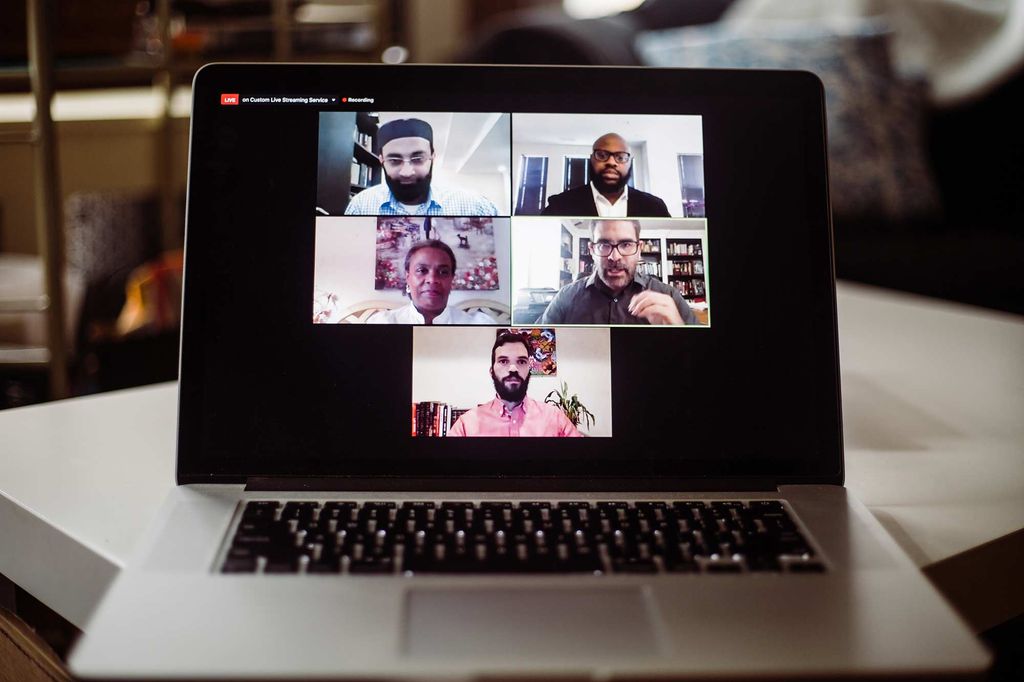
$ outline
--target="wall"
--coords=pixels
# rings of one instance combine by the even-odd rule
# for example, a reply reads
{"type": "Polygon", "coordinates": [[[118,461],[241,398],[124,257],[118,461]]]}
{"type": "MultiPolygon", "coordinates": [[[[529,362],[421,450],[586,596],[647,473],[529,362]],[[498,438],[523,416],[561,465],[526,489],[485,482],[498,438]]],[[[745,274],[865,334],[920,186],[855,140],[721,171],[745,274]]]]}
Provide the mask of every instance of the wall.
{"type": "Polygon", "coordinates": [[[507,175],[496,173],[469,173],[465,172],[453,175],[438,169],[434,174],[432,182],[445,187],[454,188],[484,196],[494,204],[497,210],[497,215],[510,215],[510,200],[507,175]]]}
{"type": "MultiPolygon", "coordinates": [[[[338,309],[344,309],[358,302],[390,300],[405,303],[409,300],[402,292],[394,289],[374,290],[377,217],[318,217],[316,221],[316,244],[314,290],[339,293],[338,309]]],[[[511,297],[508,218],[495,218],[494,227],[499,273],[499,289],[487,291],[453,291],[449,299],[450,304],[472,299],[496,300],[510,307],[511,297]]]]}
{"type": "Polygon", "coordinates": [[[678,159],[678,154],[703,154],[702,126],[700,117],[686,116],[667,119],[659,117],[651,123],[647,140],[647,166],[649,174],[648,187],[644,190],[664,199],[672,216],[683,216],[678,159]]]}
{"type": "Polygon", "coordinates": [[[513,268],[514,285],[517,290],[525,288],[559,288],[560,252],[561,220],[557,218],[516,217],[514,221],[513,252],[513,268]]]}
{"type": "Polygon", "coordinates": [[[452,56],[465,47],[468,27],[467,17],[469,0],[409,0],[403,5],[405,16],[405,24],[408,46],[410,50],[410,63],[441,63],[450,60],[452,56]]]}
{"type": "MultiPolygon", "coordinates": [[[[468,327],[454,328],[414,327],[413,401],[443,401],[458,407],[472,407],[492,399],[495,393],[489,370],[490,353],[495,337],[495,327],[468,327]]],[[[612,436],[610,352],[609,330],[600,328],[560,328],[556,329],[558,364],[556,377],[534,376],[530,379],[529,395],[540,402],[564,381],[596,417],[595,423],[587,433],[593,436],[612,436]]]]}

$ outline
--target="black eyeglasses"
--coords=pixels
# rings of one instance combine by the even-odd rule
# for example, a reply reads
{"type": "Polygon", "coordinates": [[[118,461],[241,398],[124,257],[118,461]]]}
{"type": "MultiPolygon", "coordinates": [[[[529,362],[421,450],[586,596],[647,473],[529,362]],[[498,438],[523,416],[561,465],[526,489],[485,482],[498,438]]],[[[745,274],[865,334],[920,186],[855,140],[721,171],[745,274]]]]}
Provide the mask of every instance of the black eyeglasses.
{"type": "Polygon", "coordinates": [[[595,253],[602,257],[606,257],[610,255],[613,249],[617,249],[620,254],[624,256],[630,256],[636,254],[639,248],[639,241],[625,240],[615,243],[604,241],[599,241],[592,244],[592,248],[595,253]]]}
{"type": "Polygon", "coordinates": [[[612,152],[602,149],[593,149],[592,154],[593,158],[601,162],[606,161],[610,158],[614,158],[617,163],[624,164],[630,161],[631,157],[631,153],[627,152],[612,152]]]}

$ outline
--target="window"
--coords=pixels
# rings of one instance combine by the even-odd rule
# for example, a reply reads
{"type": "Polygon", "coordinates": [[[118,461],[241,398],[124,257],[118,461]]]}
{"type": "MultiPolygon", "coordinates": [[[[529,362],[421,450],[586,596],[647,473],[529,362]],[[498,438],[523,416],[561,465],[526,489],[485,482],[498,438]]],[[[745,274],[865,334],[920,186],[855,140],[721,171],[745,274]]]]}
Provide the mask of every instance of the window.
{"type": "Polygon", "coordinates": [[[548,163],[548,157],[523,156],[521,158],[520,184],[518,189],[515,213],[521,215],[539,215],[545,206],[546,198],[546,186],[548,163]]]}
{"type": "Polygon", "coordinates": [[[586,185],[590,182],[590,177],[591,167],[588,157],[573,157],[565,156],[564,161],[563,184],[564,190],[567,190],[586,185]]]}
{"type": "Polygon", "coordinates": [[[684,216],[701,218],[705,217],[703,155],[679,154],[680,183],[684,216]]]}

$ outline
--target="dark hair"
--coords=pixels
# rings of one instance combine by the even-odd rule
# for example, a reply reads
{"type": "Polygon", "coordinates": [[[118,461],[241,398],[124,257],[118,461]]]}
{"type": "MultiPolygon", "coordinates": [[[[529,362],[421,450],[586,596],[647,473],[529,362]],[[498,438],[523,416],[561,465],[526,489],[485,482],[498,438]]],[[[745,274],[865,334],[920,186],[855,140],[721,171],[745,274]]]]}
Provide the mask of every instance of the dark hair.
{"type": "Polygon", "coordinates": [[[451,263],[453,274],[457,266],[455,255],[450,246],[441,240],[435,239],[429,239],[416,242],[409,249],[406,255],[404,263],[404,272],[409,272],[411,258],[414,253],[425,248],[434,248],[445,252],[449,258],[451,263]]]}
{"type": "Polygon", "coordinates": [[[502,329],[497,332],[495,341],[492,347],[491,354],[491,367],[493,368],[497,348],[503,345],[511,343],[522,343],[526,349],[527,355],[532,357],[533,351],[533,344],[529,335],[521,332],[514,332],[509,329],[502,329]]]}
{"type": "Polygon", "coordinates": [[[614,221],[619,222],[627,222],[632,224],[635,230],[636,238],[639,239],[641,229],[640,222],[636,220],[612,218],[606,218],[601,220],[593,219],[590,222],[590,227],[591,239],[593,239],[598,222],[614,221]]]}

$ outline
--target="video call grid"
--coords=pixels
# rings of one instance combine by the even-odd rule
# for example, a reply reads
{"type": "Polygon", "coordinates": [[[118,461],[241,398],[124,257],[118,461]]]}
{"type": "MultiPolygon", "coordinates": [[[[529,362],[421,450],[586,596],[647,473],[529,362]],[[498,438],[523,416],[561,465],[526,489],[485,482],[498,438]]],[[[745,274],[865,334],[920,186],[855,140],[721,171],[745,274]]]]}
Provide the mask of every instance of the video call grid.
{"type": "MultiPolygon", "coordinates": [[[[652,263],[647,252],[639,260],[642,267],[650,265],[660,281],[673,280],[678,283],[697,282],[699,286],[685,292],[690,300],[703,304],[700,308],[701,318],[688,320],[689,324],[707,324],[709,293],[707,289],[706,222],[701,216],[699,229],[686,234],[690,241],[696,243],[689,246],[691,253],[684,251],[688,244],[680,244],[681,238],[673,241],[670,235],[658,235],[652,239],[648,228],[640,240],[645,250],[658,251],[672,251],[661,261],[652,263]],[[691,258],[679,258],[680,245],[684,248],[683,254],[691,258]],[[692,259],[694,245],[700,258],[692,259]],[[698,239],[693,232],[700,232],[698,239]]],[[[523,181],[523,173],[528,171],[529,157],[523,152],[520,156],[520,168],[515,177],[506,172],[509,182],[506,186],[506,197],[517,196],[516,211],[494,212],[493,229],[500,233],[503,228],[503,219],[507,220],[509,234],[506,254],[508,266],[497,273],[499,281],[511,283],[509,288],[504,292],[504,296],[499,302],[509,309],[508,319],[496,319],[490,323],[494,326],[513,324],[526,325],[537,321],[537,319],[521,310],[516,314],[516,291],[522,293],[521,288],[515,281],[515,274],[519,249],[516,248],[515,241],[522,228],[537,218],[523,213],[523,195],[528,183],[523,181]],[[518,192],[512,183],[518,181],[519,185],[518,192]]],[[[412,152],[403,158],[403,171],[412,165],[408,160],[416,158],[417,150],[415,143],[420,143],[419,151],[423,153],[435,151],[429,146],[425,147],[421,144],[425,141],[432,144],[432,127],[421,119],[416,118],[416,112],[393,112],[389,114],[380,114],[381,128],[386,133],[382,136],[378,128],[378,136],[385,139],[375,141],[372,147],[379,151],[394,151],[396,139],[399,147],[408,142],[410,138],[422,135],[411,147],[407,144],[398,152],[412,152]],[[406,137],[394,137],[400,135],[406,137]]],[[[623,161],[632,162],[636,157],[627,158],[624,154],[632,154],[630,143],[622,139],[609,141],[612,136],[602,135],[594,140],[589,170],[594,171],[604,167],[597,164],[601,161],[606,162],[608,177],[614,178],[617,172],[614,166],[623,161]]],[[[497,117],[506,119],[508,123],[507,135],[503,138],[504,166],[506,171],[511,168],[512,160],[519,148],[523,151],[529,151],[517,140],[514,126],[517,119],[536,117],[578,121],[580,115],[490,114],[474,114],[462,112],[451,112],[447,114],[453,117],[497,117]]],[[[583,246],[589,244],[591,240],[581,235],[578,229],[568,238],[572,240],[568,251],[563,249],[558,255],[566,261],[571,261],[573,265],[565,264],[559,275],[561,281],[568,275],[577,276],[584,266],[592,264],[594,259],[583,246]]],[[[558,216],[564,230],[566,223],[573,224],[578,228],[586,221],[595,218],[599,220],[606,219],[610,216],[599,217],[594,209],[589,215],[558,216]]],[[[631,119],[656,119],[663,124],[666,120],[671,123],[683,120],[695,120],[699,124],[700,116],[657,116],[653,117],[637,116],[630,116],[631,119]]],[[[456,220],[469,221],[480,216],[468,215],[461,211],[462,215],[446,214],[432,214],[430,219],[445,218],[456,220]]],[[[567,182],[581,159],[566,157],[564,161],[567,182]]],[[[366,158],[359,149],[361,132],[355,132],[354,157],[366,158]]],[[[391,213],[380,211],[367,216],[383,221],[392,218],[391,213]]],[[[656,225],[661,221],[653,217],[648,217],[641,220],[645,226],[656,225]]],[[[592,322],[599,326],[618,326],[613,319],[592,322]]],[[[567,322],[559,321],[548,321],[552,324],[586,324],[591,321],[575,321],[567,322]]],[[[461,323],[469,324],[488,324],[478,316],[475,320],[466,320],[461,323]]],[[[321,130],[321,153],[325,153],[324,130],[322,125],[321,130]]],[[[627,195],[632,190],[634,199],[640,195],[634,185],[627,190],[627,195]]],[[[584,186],[593,194],[597,194],[596,184],[584,186]]],[[[456,246],[465,246],[466,235],[461,235],[456,246]]],[[[318,208],[318,227],[322,222],[324,211],[318,208]]],[[[671,217],[660,216],[664,219],[664,225],[669,226],[672,222],[671,217]]],[[[430,162],[424,161],[420,166],[425,167],[432,164],[433,158],[430,162]]],[[[703,205],[701,200],[698,213],[703,216],[703,205]]],[[[328,116],[341,112],[325,112],[321,117],[328,116]]],[[[609,117],[593,116],[590,118],[605,119],[609,117]]],[[[409,323],[424,323],[425,321],[414,320],[409,323]]],[[[384,187],[386,184],[378,182],[377,187],[384,187]]],[[[696,219],[688,217],[687,222],[691,223],[696,219]]],[[[379,168],[380,174],[384,175],[384,168],[379,168]]],[[[630,166],[628,173],[632,176],[633,170],[630,166]]],[[[686,213],[686,206],[682,204],[683,208],[682,213],[686,213]]],[[[680,176],[685,173],[681,165],[680,176]]],[[[645,212],[658,212],[655,208],[645,212]]],[[[416,174],[410,169],[408,175],[416,174]]],[[[511,207],[511,201],[504,204],[511,207]]],[[[360,116],[369,114],[358,112],[360,116]]],[[[379,153],[381,159],[386,155],[379,153]]],[[[451,138],[445,137],[446,143],[451,138]]],[[[353,159],[353,170],[356,163],[353,159]]],[[[496,123],[492,119],[491,126],[496,123]]],[[[359,130],[358,124],[354,130],[359,130]]],[[[369,151],[364,147],[363,152],[369,151]]],[[[437,116],[436,112],[430,115],[437,116]]],[[[634,202],[639,206],[640,202],[634,202]]]]}

